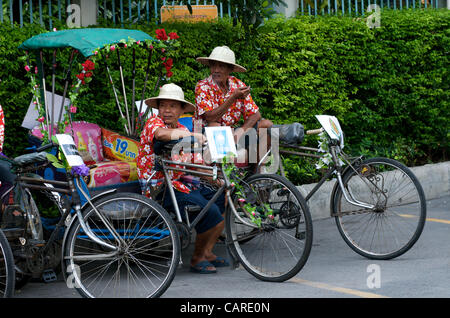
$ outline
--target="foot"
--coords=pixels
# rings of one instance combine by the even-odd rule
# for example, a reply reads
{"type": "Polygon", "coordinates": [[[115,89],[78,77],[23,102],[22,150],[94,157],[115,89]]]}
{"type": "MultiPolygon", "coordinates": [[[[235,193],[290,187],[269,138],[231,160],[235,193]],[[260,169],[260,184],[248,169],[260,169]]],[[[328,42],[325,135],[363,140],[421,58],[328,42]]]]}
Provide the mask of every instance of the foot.
{"type": "Polygon", "coordinates": [[[199,262],[194,265],[191,264],[190,271],[195,273],[206,274],[216,273],[217,271],[216,269],[211,263],[206,260],[199,262]]]}
{"type": "Polygon", "coordinates": [[[229,262],[225,259],[221,257],[218,256],[214,259],[209,261],[213,266],[218,267],[225,267],[230,266],[229,262]]]}

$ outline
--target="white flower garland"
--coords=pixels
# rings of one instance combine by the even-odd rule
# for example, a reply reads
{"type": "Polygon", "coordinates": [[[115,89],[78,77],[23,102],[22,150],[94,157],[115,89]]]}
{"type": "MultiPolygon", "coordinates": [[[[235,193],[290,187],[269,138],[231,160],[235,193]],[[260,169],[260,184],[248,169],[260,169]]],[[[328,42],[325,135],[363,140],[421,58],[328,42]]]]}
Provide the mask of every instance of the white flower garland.
{"type": "MultiPolygon", "coordinates": [[[[319,162],[315,164],[316,170],[320,170],[324,168],[328,168],[333,162],[331,153],[329,152],[329,148],[328,144],[329,142],[329,138],[326,132],[323,132],[318,135],[319,137],[318,148],[318,152],[323,152],[324,154],[319,160],[319,162]]],[[[339,152],[338,154],[338,158],[341,165],[342,165],[346,164],[339,158],[339,152]]]]}

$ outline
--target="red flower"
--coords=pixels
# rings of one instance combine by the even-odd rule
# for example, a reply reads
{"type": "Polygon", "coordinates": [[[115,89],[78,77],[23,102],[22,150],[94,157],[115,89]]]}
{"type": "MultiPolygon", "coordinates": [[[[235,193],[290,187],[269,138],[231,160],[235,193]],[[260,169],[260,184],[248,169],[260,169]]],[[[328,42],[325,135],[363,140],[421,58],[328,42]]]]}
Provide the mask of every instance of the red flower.
{"type": "Polygon", "coordinates": [[[171,68],[173,65],[173,60],[172,58],[168,58],[163,64],[167,69],[167,67],[171,68]]]}
{"type": "Polygon", "coordinates": [[[84,75],[85,78],[91,77],[93,74],[92,72],[86,72],[84,75]]]}
{"type": "Polygon", "coordinates": [[[156,38],[160,40],[164,41],[168,40],[168,37],[166,33],[165,29],[158,29],[154,32],[156,32],[156,38]]]}
{"type": "Polygon", "coordinates": [[[80,80],[81,80],[82,84],[85,84],[84,77],[85,79],[85,75],[82,73],[79,74],[75,76],[80,80]]]}
{"type": "Polygon", "coordinates": [[[90,71],[95,69],[95,63],[94,63],[90,60],[86,60],[85,63],[82,64],[84,70],[86,71],[90,71]]]}
{"type": "Polygon", "coordinates": [[[179,37],[176,32],[172,32],[170,33],[169,34],[169,38],[172,40],[178,39],[179,37]]]}
{"type": "Polygon", "coordinates": [[[169,69],[169,72],[168,70],[166,76],[168,77],[172,77],[173,75],[173,71],[172,73],[169,69]]]}

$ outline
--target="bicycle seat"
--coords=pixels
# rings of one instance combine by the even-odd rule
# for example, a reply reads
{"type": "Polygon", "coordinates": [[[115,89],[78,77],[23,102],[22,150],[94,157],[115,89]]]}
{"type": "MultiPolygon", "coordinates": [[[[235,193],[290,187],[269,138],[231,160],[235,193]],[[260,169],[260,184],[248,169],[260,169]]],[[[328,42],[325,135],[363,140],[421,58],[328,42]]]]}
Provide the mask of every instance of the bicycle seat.
{"type": "Polygon", "coordinates": [[[25,166],[30,164],[42,162],[47,161],[47,152],[35,152],[37,153],[32,153],[19,156],[13,159],[13,163],[18,166],[25,166]]]}
{"type": "Polygon", "coordinates": [[[278,128],[278,133],[279,139],[282,142],[288,145],[296,145],[301,144],[304,138],[304,127],[299,123],[291,123],[293,124],[277,125],[273,125],[271,129],[271,134],[276,134],[277,130],[273,129],[274,128],[278,128]]]}

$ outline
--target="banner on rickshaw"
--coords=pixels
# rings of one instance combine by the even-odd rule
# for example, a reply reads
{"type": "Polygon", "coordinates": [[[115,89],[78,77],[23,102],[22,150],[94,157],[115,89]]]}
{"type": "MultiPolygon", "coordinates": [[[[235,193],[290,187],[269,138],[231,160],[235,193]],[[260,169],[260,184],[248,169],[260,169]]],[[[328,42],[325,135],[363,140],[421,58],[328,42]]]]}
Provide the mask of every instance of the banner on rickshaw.
{"type": "Polygon", "coordinates": [[[194,22],[209,21],[213,20],[218,18],[218,10],[216,5],[192,5],[192,15],[189,11],[186,5],[173,5],[169,6],[161,6],[161,22],[176,21],[194,22]]]}

